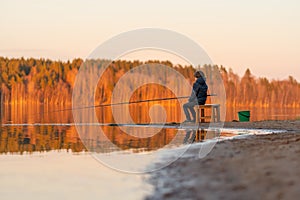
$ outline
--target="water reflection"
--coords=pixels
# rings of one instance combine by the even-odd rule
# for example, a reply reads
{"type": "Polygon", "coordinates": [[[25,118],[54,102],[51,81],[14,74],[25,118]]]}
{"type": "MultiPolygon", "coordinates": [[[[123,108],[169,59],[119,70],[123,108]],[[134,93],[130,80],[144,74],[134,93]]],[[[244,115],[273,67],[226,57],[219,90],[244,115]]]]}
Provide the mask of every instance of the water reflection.
{"type": "Polygon", "coordinates": [[[116,151],[132,150],[132,152],[155,151],[168,145],[168,147],[174,147],[182,145],[206,140],[222,136],[231,136],[235,134],[222,133],[218,130],[213,130],[201,129],[197,130],[193,129],[179,130],[175,128],[140,127],[126,127],[126,131],[117,126],[99,126],[103,131],[104,135],[97,135],[90,132],[80,138],[77,133],[75,126],[40,125],[32,126],[2,126],[0,130],[0,153],[19,153],[39,151],[38,152],[57,150],[65,150],[75,152],[89,151],[99,153],[108,153],[116,151]],[[127,134],[127,132],[144,133],[146,129],[150,132],[156,132],[156,129],[159,129],[158,133],[149,137],[138,137],[127,134]]]}
{"type": "MultiPolygon", "coordinates": [[[[54,106],[50,107],[38,105],[12,105],[14,106],[4,105],[0,111],[0,124],[6,124],[11,123],[15,124],[20,123],[20,124],[25,123],[31,124],[32,123],[74,123],[71,106],[59,107],[61,106],[54,106]]],[[[243,110],[250,110],[251,114],[250,121],[271,120],[294,120],[300,118],[300,108],[266,108],[244,107],[226,107],[226,116],[225,121],[238,120],[238,111],[243,110]]],[[[173,101],[165,102],[161,102],[160,105],[164,107],[167,116],[166,123],[181,122],[182,116],[184,120],[184,113],[180,112],[179,102],[184,100],[177,101],[173,101]]],[[[146,103],[139,105],[132,105],[128,108],[131,108],[133,121],[137,123],[150,123],[150,118],[149,111],[150,107],[154,105],[153,103],[146,103]]],[[[114,123],[114,118],[112,115],[110,107],[106,107],[102,108],[97,108],[96,113],[99,123],[114,123]]],[[[86,112],[91,112],[88,108],[86,112]]],[[[207,115],[211,115],[211,113],[206,113],[207,115]]]]}
{"type": "Polygon", "coordinates": [[[81,152],[86,150],[82,142],[75,131],[74,127],[58,126],[10,126],[6,127],[1,127],[0,132],[0,153],[18,153],[39,151],[62,150],[60,149],[72,150],[72,152],[81,152]]]}
{"type": "MultiPolygon", "coordinates": [[[[37,126],[2,126],[0,130],[0,153],[20,153],[38,151],[45,151],[66,149],[75,152],[89,151],[101,153],[107,153],[117,151],[130,149],[136,152],[156,150],[163,147],[176,138],[177,130],[175,129],[163,129],[158,133],[151,137],[141,138],[129,135],[124,132],[117,126],[103,126],[98,128],[102,128],[105,135],[96,135],[90,132],[80,138],[77,133],[75,126],[35,125],[37,126]]],[[[182,140],[178,139],[174,144],[182,144],[182,140]]],[[[140,128],[127,127],[138,132],[140,128]]]]}
{"type": "MultiPolygon", "coordinates": [[[[8,153],[6,152],[18,153],[38,151],[45,151],[65,149],[74,152],[89,151],[101,153],[108,153],[114,151],[120,151],[130,149],[136,152],[157,150],[171,143],[176,146],[181,145],[184,143],[199,142],[208,139],[220,136],[226,136],[226,133],[218,133],[201,129],[199,130],[180,130],[178,134],[176,129],[162,129],[152,136],[152,131],[157,132],[153,129],[147,128],[143,131],[136,127],[129,131],[120,129],[120,127],[106,126],[96,127],[102,129],[104,135],[98,135],[94,132],[95,128],[85,127],[85,133],[79,138],[75,126],[69,126],[42,125],[30,126],[2,126],[1,124],[18,123],[22,124],[49,123],[73,123],[72,110],[66,110],[62,112],[51,112],[54,110],[61,110],[66,108],[56,107],[48,108],[40,106],[33,106],[29,107],[17,105],[11,106],[5,105],[1,111],[0,125],[1,125],[0,134],[0,153],[8,153]],[[128,132],[135,133],[134,135],[127,134],[128,132]]],[[[285,119],[296,119],[300,114],[300,109],[284,108],[286,109],[275,109],[247,108],[227,108],[226,121],[230,121],[237,118],[237,112],[240,110],[250,110],[251,114],[250,121],[274,119],[278,120],[285,119]]],[[[153,105],[149,103],[145,106],[137,105],[133,105],[129,108],[136,114],[132,116],[135,122],[140,123],[149,123],[149,108],[153,105]]],[[[171,102],[167,104],[162,104],[166,110],[167,116],[167,122],[178,122],[182,114],[179,109],[177,101],[171,102]]],[[[109,108],[96,109],[96,111],[99,122],[112,123],[114,120],[109,108]]],[[[87,122],[91,121],[89,118],[90,111],[86,109],[87,115],[87,122]]]]}
{"type": "Polygon", "coordinates": [[[224,137],[230,137],[236,135],[223,132],[222,133],[220,129],[205,129],[201,128],[199,129],[189,129],[185,130],[186,132],[186,134],[183,143],[186,144],[198,142],[202,142],[206,140],[211,139],[219,138],[220,136],[224,137]]]}

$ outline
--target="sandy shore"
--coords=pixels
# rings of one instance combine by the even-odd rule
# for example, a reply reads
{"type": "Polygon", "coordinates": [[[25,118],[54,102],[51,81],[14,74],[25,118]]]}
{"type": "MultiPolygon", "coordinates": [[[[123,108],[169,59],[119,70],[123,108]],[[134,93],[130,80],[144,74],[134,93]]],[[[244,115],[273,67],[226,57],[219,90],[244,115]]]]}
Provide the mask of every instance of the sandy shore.
{"type": "MultiPolygon", "coordinates": [[[[267,200],[284,199],[299,199],[300,195],[300,121],[262,121],[258,122],[233,122],[225,123],[224,127],[245,128],[276,129],[286,129],[287,133],[254,136],[250,136],[245,139],[238,139],[228,140],[217,143],[212,151],[204,159],[195,158],[195,156],[189,156],[181,158],[169,166],[152,174],[152,178],[148,181],[155,186],[155,191],[152,196],[148,196],[147,199],[233,199],[263,199],[267,200]]],[[[197,154],[199,150],[198,148],[192,148],[188,151],[190,155],[197,154]]]]}

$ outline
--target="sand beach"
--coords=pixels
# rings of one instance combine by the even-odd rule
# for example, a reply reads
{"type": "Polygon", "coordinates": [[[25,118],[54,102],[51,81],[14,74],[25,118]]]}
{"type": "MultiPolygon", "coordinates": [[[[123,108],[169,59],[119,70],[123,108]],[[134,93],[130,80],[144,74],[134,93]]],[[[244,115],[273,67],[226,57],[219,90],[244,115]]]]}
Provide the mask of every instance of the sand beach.
{"type": "Polygon", "coordinates": [[[265,135],[254,135],[244,138],[228,140],[218,142],[210,153],[204,158],[200,159],[194,156],[198,151],[197,145],[189,149],[188,156],[182,157],[167,167],[154,173],[148,181],[155,187],[154,193],[146,198],[147,199],[212,199],[263,199],[267,200],[284,199],[299,199],[300,193],[300,161],[299,157],[300,153],[300,121],[259,121],[257,122],[226,122],[224,127],[229,128],[245,128],[268,129],[274,129],[287,130],[283,133],[277,133],[265,135]]]}

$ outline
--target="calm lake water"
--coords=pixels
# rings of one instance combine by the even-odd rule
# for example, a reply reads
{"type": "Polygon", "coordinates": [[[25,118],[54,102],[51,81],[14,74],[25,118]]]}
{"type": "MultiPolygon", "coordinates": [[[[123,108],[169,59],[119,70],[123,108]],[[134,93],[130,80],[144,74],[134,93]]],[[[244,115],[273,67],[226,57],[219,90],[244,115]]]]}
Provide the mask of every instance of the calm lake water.
{"type": "MultiPolygon", "coordinates": [[[[158,136],[144,139],[131,137],[124,135],[118,127],[110,126],[103,127],[109,138],[117,147],[112,149],[110,145],[105,145],[100,137],[95,137],[80,139],[77,133],[74,125],[19,124],[20,125],[2,125],[0,133],[0,175],[1,179],[0,184],[0,191],[1,199],[95,199],[141,199],[153,192],[152,187],[147,182],[148,174],[138,174],[126,173],[132,169],[128,167],[127,163],[133,163],[135,168],[134,170],[145,169],[154,163],[159,162],[161,158],[146,153],[159,152],[158,150],[169,143],[176,135],[177,129],[162,129],[158,136]],[[99,161],[95,156],[91,155],[91,150],[98,155],[106,155],[106,164],[99,161]],[[135,157],[140,155],[145,157],[135,157]],[[131,162],[137,158],[137,161],[131,162]]],[[[176,140],[173,144],[180,146],[194,142],[200,142],[207,138],[212,138],[219,135],[211,132],[201,131],[190,130],[180,130],[177,135],[176,140]]],[[[177,153],[171,152],[170,157],[177,153]]]]}
{"type": "MultiPolygon", "coordinates": [[[[74,123],[71,106],[52,107],[34,106],[22,106],[16,105],[14,106],[2,106],[0,109],[0,123],[5,124],[9,123],[16,124],[25,123],[23,124],[40,123],[74,123]]],[[[300,118],[300,108],[266,108],[244,107],[226,107],[226,110],[221,106],[221,119],[227,121],[238,120],[238,111],[249,110],[250,112],[250,121],[273,120],[294,120],[300,118]]],[[[147,104],[138,106],[134,105],[129,108],[131,116],[134,122],[139,123],[150,123],[149,117],[152,104],[147,104]]],[[[182,111],[178,104],[162,104],[162,106],[165,110],[166,114],[166,122],[182,122],[185,118],[184,114],[182,111]]],[[[114,123],[114,118],[110,107],[106,107],[104,108],[96,108],[95,112],[96,112],[99,123],[114,123]]],[[[118,118],[124,114],[121,111],[118,118]]],[[[161,113],[157,111],[156,115],[160,115],[161,113]]],[[[210,109],[206,114],[210,115],[210,109]]],[[[118,105],[117,108],[121,108],[118,105]]],[[[86,109],[89,113],[89,109],[86,109]]]]}
{"type": "Polygon", "coordinates": [[[167,128],[163,128],[148,126],[129,126],[124,128],[128,131],[121,130],[118,126],[100,126],[107,138],[103,138],[99,135],[91,134],[83,138],[78,135],[75,126],[72,124],[7,124],[1,126],[0,137],[0,153],[5,154],[9,153],[18,154],[38,152],[44,152],[56,150],[76,153],[85,152],[107,153],[130,150],[137,153],[141,152],[154,151],[160,149],[169,144],[172,143],[172,147],[176,147],[187,144],[206,141],[204,140],[220,137],[230,137],[235,135],[227,132],[221,132],[210,130],[209,131],[204,129],[194,130],[197,127],[187,127],[187,129],[167,128]],[[145,138],[132,136],[126,133],[135,132],[143,132],[146,130],[157,132],[154,136],[145,138]],[[117,147],[114,148],[108,144],[105,143],[109,141],[117,147]]]}
{"type": "MultiPolygon", "coordinates": [[[[110,125],[105,127],[102,123],[104,122],[109,124],[114,122],[112,116],[106,115],[106,110],[101,110],[99,120],[100,125],[86,126],[76,127],[81,130],[84,128],[83,132],[79,136],[74,123],[72,111],[61,107],[53,108],[36,107],[34,108],[13,106],[7,107],[2,107],[1,114],[0,145],[0,153],[12,153],[19,154],[35,152],[45,152],[55,150],[63,150],[74,153],[79,152],[85,152],[108,153],[116,151],[122,151],[131,150],[135,152],[155,151],[168,145],[174,147],[182,145],[186,143],[200,142],[208,138],[223,136],[229,133],[224,132],[216,133],[208,133],[204,130],[195,132],[189,129],[183,130],[179,130],[173,127],[169,128],[156,127],[141,127],[135,126],[121,127],[110,125]],[[101,129],[102,134],[94,133],[101,129]]],[[[265,120],[293,120],[299,118],[300,114],[300,109],[293,109],[289,108],[281,109],[256,109],[243,107],[245,108],[227,108],[226,113],[226,121],[238,120],[237,112],[243,110],[250,110],[251,114],[250,121],[265,120]]],[[[173,122],[173,118],[167,122],[173,122]]],[[[166,113],[169,115],[175,114],[173,113],[166,113]]],[[[149,122],[146,120],[141,123],[149,122]]],[[[134,115],[139,116],[139,113],[134,115]]]]}
{"type": "MultiPolygon", "coordinates": [[[[79,136],[74,125],[71,111],[55,112],[49,112],[60,108],[48,109],[8,108],[1,111],[0,150],[0,193],[1,199],[91,199],[95,198],[108,199],[142,199],[148,194],[152,192],[152,188],[146,181],[148,175],[127,173],[142,168],[142,171],[154,165],[162,159],[160,155],[164,155],[162,148],[170,150],[170,162],[174,162],[174,155],[180,156],[182,152],[173,151],[174,147],[181,150],[190,144],[195,143],[205,144],[205,141],[216,138],[230,137],[240,134],[248,134],[248,131],[208,131],[203,129],[195,130],[191,128],[180,129],[174,128],[148,127],[123,127],[127,130],[136,134],[142,131],[147,133],[156,132],[152,137],[138,137],[128,134],[118,126],[95,126],[103,131],[103,135],[94,134],[90,132],[79,136]],[[132,169],[133,166],[141,167],[132,169]]],[[[294,119],[299,117],[300,111],[295,109],[277,109],[272,111],[268,110],[251,109],[251,120],[282,119],[294,119]]],[[[237,119],[237,111],[248,109],[244,108],[227,110],[226,121],[237,119]]]]}

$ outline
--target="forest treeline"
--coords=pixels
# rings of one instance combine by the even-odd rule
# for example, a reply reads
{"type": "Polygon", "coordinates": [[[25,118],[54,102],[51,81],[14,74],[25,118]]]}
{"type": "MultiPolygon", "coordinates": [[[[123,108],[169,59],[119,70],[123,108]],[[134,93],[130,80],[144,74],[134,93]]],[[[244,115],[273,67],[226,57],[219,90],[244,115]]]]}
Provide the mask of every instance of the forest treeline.
{"type": "MultiPolygon", "coordinates": [[[[77,73],[83,61],[82,59],[75,59],[70,62],[54,61],[46,59],[26,59],[22,58],[16,59],[12,59],[0,57],[0,89],[1,104],[34,104],[38,105],[42,104],[47,105],[72,105],[72,93],[77,73]]],[[[291,76],[285,80],[269,80],[265,78],[253,76],[248,68],[242,78],[229,69],[229,70],[222,66],[201,66],[202,69],[219,70],[221,73],[226,93],[226,100],[227,106],[241,106],[270,107],[300,107],[300,84],[291,76]]],[[[171,67],[180,72],[191,83],[194,81],[193,74],[195,70],[192,66],[173,65],[170,61],[149,61],[144,63],[137,61],[115,61],[111,63],[109,60],[89,60],[84,62],[85,65],[91,65],[99,67],[110,64],[110,66],[105,72],[106,76],[99,82],[96,94],[96,103],[101,103],[110,102],[113,89],[120,77],[128,71],[143,64],[156,63],[171,67]]],[[[157,93],[155,87],[151,87],[147,93],[138,95],[139,99],[147,99],[151,98],[151,93],[157,93]]]]}

